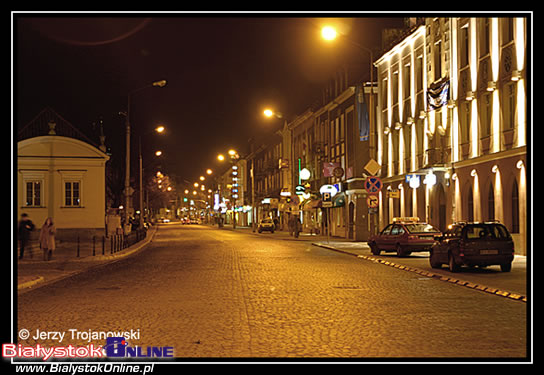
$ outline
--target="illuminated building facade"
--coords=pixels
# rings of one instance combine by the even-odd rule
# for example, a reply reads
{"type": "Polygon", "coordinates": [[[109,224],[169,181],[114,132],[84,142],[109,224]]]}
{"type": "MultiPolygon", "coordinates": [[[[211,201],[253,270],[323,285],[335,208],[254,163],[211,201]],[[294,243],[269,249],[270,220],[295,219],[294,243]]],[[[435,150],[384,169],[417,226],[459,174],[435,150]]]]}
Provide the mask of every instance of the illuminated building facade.
{"type": "Polygon", "coordinates": [[[513,236],[518,254],[526,254],[527,161],[526,156],[527,133],[526,98],[526,40],[527,20],[523,18],[468,18],[427,18],[406,37],[375,62],[378,72],[378,108],[376,129],[378,138],[377,160],[381,165],[381,175],[384,185],[379,197],[379,227],[382,228],[396,216],[417,216],[443,230],[454,221],[483,221],[498,220],[506,225],[513,236]]]}

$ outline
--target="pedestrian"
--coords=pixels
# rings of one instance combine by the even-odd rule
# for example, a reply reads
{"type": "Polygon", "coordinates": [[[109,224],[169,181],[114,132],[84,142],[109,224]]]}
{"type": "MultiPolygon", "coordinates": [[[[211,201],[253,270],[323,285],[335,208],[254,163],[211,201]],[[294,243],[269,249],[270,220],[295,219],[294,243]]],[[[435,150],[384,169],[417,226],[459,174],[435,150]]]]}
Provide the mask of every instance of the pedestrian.
{"type": "MultiPolygon", "coordinates": [[[[26,213],[21,213],[21,219],[18,225],[18,232],[20,243],[20,252],[19,259],[23,259],[24,252],[25,248],[28,244],[30,237],[30,233],[34,230],[35,226],[26,213]]],[[[30,252],[30,256],[32,257],[32,252],[30,252]]]]}
{"type": "Polygon", "coordinates": [[[48,261],[51,259],[53,250],[55,250],[55,235],[56,229],[54,225],[52,217],[48,217],[44,223],[41,229],[39,238],[40,246],[43,252],[44,261],[48,261]]]}
{"type": "Polygon", "coordinates": [[[289,235],[292,236],[293,236],[294,232],[294,216],[292,215],[291,214],[288,220],[289,235]]]}
{"type": "Polygon", "coordinates": [[[298,238],[301,231],[301,223],[299,218],[295,218],[294,225],[295,238],[298,238]]]}

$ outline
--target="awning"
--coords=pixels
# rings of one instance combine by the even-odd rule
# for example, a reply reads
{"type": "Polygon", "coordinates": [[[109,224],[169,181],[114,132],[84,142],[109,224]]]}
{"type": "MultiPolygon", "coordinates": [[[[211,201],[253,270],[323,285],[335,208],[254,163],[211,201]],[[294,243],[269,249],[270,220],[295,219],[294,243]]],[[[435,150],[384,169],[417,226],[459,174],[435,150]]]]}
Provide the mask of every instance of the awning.
{"type": "Polygon", "coordinates": [[[341,207],[345,206],[345,202],[346,198],[344,193],[337,193],[332,199],[332,207],[341,207]]]}

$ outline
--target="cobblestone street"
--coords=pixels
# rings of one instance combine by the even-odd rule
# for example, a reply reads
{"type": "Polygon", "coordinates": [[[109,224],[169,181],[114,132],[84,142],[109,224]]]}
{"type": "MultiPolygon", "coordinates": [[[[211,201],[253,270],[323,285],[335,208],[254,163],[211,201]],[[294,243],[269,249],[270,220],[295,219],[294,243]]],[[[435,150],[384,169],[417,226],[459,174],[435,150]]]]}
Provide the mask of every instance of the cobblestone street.
{"type": "Polygon", "coordinates": [[[306,242],[275,240],[272,234],[255,235],[201,226],[162,225],[154,239],[143,251],[113,263],[19,295],[17,330],[28,329],[31,337],[18,343],[52,345],[59,342],[31,338],[36,330],[68,332],[62,344],[89,344],[83,340],[71,340],[68,330],[89,331],[140,330],[139,340],[128,340],[131,346],[172,346],[177,358],[271,357],[414,358],[518,358],[527,356],[526,303],[499,297],[460,287],[318,247],[306,242]]]}

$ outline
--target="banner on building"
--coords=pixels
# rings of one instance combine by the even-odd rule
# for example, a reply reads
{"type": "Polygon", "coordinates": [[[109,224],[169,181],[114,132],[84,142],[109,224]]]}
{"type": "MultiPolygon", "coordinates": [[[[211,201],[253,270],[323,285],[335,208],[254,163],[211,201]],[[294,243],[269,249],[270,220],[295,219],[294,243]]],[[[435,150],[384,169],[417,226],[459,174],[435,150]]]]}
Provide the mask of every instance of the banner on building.
{"type": "Polygon", "coordinates": [[[357,91],[356,95],[357,99],[357,111],[359,130],[360,141],[367,141],[369,136],[369,130],[370,126],[369,121],[369,116],[367,106],[364,100],[364,89],[362,85],[361,86],[357,85],[357,91]]]}
{"type": "Polygon", "coordinates": [[[338,167],[340,167],[340,163],[324,162],[323,165],[323,176],[326,177],[330,177],[334,176],[334,169],[338,167]]]}
{"type": "Polygon", "coordinates": [[[431,85],[427,91],[427,95],[428,111],[432,111],[437,109],[447,104],[450,97],[449,93],[449,89],[450,85],[449,80],[443,82],[439,82],[435,84],[431,85]]]}

